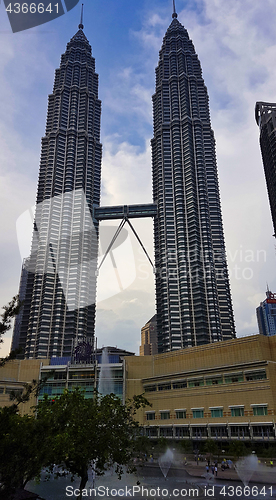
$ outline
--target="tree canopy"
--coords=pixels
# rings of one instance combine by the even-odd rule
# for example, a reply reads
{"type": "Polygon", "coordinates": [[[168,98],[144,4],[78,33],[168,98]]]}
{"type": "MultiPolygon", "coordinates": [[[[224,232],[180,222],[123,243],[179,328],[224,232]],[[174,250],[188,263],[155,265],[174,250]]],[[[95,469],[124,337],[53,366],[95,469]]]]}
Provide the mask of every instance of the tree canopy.
{"type": "Polygon", "coordinates": [[[53,400],[46,396],[36,405],[35,416],[21,417],[16,413],[16,406],[0,410],[0,477],[6,493],[5,499],[9,498],[9,492],[16,488],[24,488],[28,481],[38,475],[43,467],[51,467],[55,464],[65,468],[73,475],[81,477],[80,492],[84,488],[88,478],[89,467],[93,468],[96,473],[101,474],[111,465],[115,465],[116,472],[120,478],[125,466],[128,473],[134,470],[132,458],[139,440],[139,426],[135,419],[136,410],[148,404],[147,400],[142,396],[136,396],[125,404],[113,394],[102,397],[95,393],[94,399],[86,399],[84,393],[77,389],[72,392],[66,391],[59,397],[53,400]],[[5,452],[9,459],[5,464],[5,452]]]}
{"type": "MultiPolygon", "coordinates": [[[[3,312],[0,316],[1,320],[0,321],[0,344],[3,343],[3,335],[7,333],[12,327],[12,322],[15,317],[19,312],[22,306],[22,302],[19,299],[19,295],[12,297],[12,299],[7,305],[3,306],[3,312]]],[[[21,348],[11,352],[8,356],[4,358],[0,358],[0,366],[3,366],[8,359],[13,359],[21,352],[21,348]]]]}
{"type": "Polygon", "coordinates": [[[3,341],[2,336],[10,329],[12,324],[12,320],[19,312],[21,305],[18,296],[16,296],[12,298],[12,299],[7,305],[3,306],[3,312],[0,316],[1,317],[0,326],[0,343],[4,342],[3,341]]]}
{"type": "Polygon", "coordinates": [[[44,431],[42,427],[42,422],[38,421],[34,416],[24,416],[22,417],[17,414],[17,405],[8,407],[0,408],[0,482],[1,486],[0,493],[0,498],[6,500],[12,497],[14,491],[24,489],[28,481],[39,475],[42,467],[47,460],[45,453],[47,453],[47,448],[41,442],[41,437],[44,431]]]}

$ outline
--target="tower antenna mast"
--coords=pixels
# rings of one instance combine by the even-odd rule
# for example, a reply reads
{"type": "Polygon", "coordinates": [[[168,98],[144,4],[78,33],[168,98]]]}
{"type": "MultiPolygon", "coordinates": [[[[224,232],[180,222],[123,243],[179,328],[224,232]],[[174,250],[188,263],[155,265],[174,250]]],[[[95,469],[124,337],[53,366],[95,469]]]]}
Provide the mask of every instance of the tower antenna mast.
{"type": "Polygon", "coordinates": [[[172,18],[177,18],[177,15],[175,5],[175,0],[173,0],[173,11],[172,18]]]}
{"type": "Polygon", "coordinates": [[[84,28],[83,21],[83,12],[84,4],[82,4],[81,13],[81,20],[79,25],[79,29],[83,29],[84,28]]]}

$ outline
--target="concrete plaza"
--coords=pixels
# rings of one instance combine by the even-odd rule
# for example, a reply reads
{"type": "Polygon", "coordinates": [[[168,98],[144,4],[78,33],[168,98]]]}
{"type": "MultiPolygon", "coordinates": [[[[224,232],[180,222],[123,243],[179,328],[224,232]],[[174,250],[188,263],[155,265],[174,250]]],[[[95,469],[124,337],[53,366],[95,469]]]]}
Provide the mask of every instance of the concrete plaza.
{"type": "MultiPolygon", "coordinates": [[[[234,468],[223,471],[219,468],[217,477],[206,473],[206,463],[202,462],[198,464],[190,462],[185,466],[176,464],[171,467],[165,479],[157,463],[147,463],[142,466],[138,466],[136,474],[124,474],[120,481],[113,470],[108,471],[104,476],[97,477],[94,484],[91,474],[88,480],[83,498],[122,498],[120,497],[154,500],[168,498],[204,498],[213,500],[242,499],[276,499],[276,481],[275,468],[262,466],[253,474],[249,484],[245,486],[241,481],[234,468]]],[[[73,500],[77,498],[80,480],[78,478],[71,482],[71,475],[54,479],[53,474],[48,481],[43,473],[40,483],[31,482],[27,484],[27,489],[38,494],[45,500],[63,500],[68,498],[73,500]]]]}

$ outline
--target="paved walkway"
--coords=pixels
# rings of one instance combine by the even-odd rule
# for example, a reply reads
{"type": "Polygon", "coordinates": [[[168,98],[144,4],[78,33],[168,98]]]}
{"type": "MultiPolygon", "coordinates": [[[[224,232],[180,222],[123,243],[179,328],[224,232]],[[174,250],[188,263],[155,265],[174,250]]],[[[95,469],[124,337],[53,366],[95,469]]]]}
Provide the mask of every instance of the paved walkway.
{"type": "MultiPolygon", "coordinates": [[[[219,468],[217,477],[210,474],[206,475],[206,462],[200,462],[198,466],[190,460],[186,466],[179,462],[174,464],[170,469],[165,480],[157,462],[151,463],[147,462],[144,466],[138,468],[137,475],[132,475],[124,474],[120,481],[114,472],[110,471],[101,477],[97,477],[95,486],[99,489],[99,485],[106,490],[114,488],[122,490],[126,488],[131,488],[138,485],[150,488],[157,489],[157,487],[168,488],[170,494],[175,487],[180,489],[200,487],[200,492],[199,498],[207,498],[204,492],[204,488],[214,488],[214,494],[211,495],[211,500],[230,500],[230,494],[224,497],[219,494],[219,490],[225,485],[228,486],[232,484],[236,487],[242,484],[235,469],[230,469],[223,471],[219,468]]],[[[38,493],[44,500],[64,500],[69,497],[77,499],[72,490],[78,488],[80,480],[76,479],[73,483],[70,480],[70,476],[48,481],[42,476],[42,480],[39,485],[34,482],[28,483],[27,490],[38,493]]],[[[276,498],[276,473],[275,475],[276,467],[270,468],[263,465],[259,465],[259,470],[253,473],[250,484],[252,486],[257,484],[262,485],[273,486],[273,494],[268,497],[272,498],[276,498]]],[[[242,497],[241,500],[267,500],[268,496],[264,497],[263,495],[257,496],[242,497]]],[[[93,488],[93,482],[90,476],[86,489],[93,488]]],[[[136,500],[148,498],[145,495],[141,496],[138,494],[134,496],[138,499],[136,500]]],[[[128,495],[119,493],[115,498],[128,495]]],[[[194,497],[187,495],[186,500],[194,497]]],[[[233,500],[238,499],[232,495],[233,500]]],[[[104,498],[102,494],[97,496],[104,498]]],[[[160,500],[161,496],[155,498],[160,500]]]]}
{"type": "MultiPolygon", "coordinates": [[[[257,471],[253,472],[250,482],[253,483],[276,484],[276,467],[269,467],[263,464],[259,464],[257,471]]],[[[206,479],[206,462],[199,462],[198,466],[196,463],[188,462],[188,466],[184,466],[184,468],[190,476],[199,477],[204,476],[206,479]]],[[[239,481],[241,480],[234,467],[222,471],[219,466],[217,477],[214,475],[214,479],[221,479],[229,481],[239,481]]],[[[209,473],[209,478],[212,478],[212,473],[209,473]]],[[[251,470],[248,474],[250,475],[251,470]]]]}

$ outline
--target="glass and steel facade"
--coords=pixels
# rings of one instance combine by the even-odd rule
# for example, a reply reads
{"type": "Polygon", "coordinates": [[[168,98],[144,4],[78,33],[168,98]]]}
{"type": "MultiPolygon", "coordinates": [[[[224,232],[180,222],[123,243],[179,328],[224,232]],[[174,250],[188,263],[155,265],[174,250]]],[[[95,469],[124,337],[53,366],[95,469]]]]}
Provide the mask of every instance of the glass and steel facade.
{"type": "MultiPolygon", "coordinates": [[[[81,390],[87,399],[93,398],[96,390],[101,393],[101,372],[105,370],[105,381],[106,385],[110,390],[101,395],[112,393],[125,402],[125,379],[126,375],[124,365],[124,356],[134,356],[134,353],[113,347],[109,347],[97,349],[94,354],[92,362],[75,362],[72,358],[68,357],[59,358],[53,357],[48,365],[41,363],[39,379],[44,382],[39,394],[38,400],[43,399],[45,393],[53,400],[63,394],[65,389],[70,392],[77,388],[81,390]],[[104,349],[108,352],[104,357],[103,353],[104,349]]],[[[1,385],[0,387],[0,395],[1,393],[1,385]]]]}
{"type": "Polygon", "coordinates": [[[165,35],[159,55],[159,61],[156,71],[156,89],[153,98],[154,136],[152,143],[153,201],[157,206],[158,213],[154,223],[158,344],[159,352],[162,352],[234,338],[235,332],[232,305],[226,260],[220,201],[214,136],[210,121],[208,93],[202,75],[201,66],[193,45],[186,30],[177,19],[177,14],[174,12],[172,21],[165,35]]]}
{"type": "Polygon", "coordinates": [[[266,180],[268,194],[274,230],[274,237],[276,234],[276,103],[257,102],[255,109],[255,118],[260,130],[260,144],[266,180]]]}
{"type": "Polygon", "coordinates": [[[62,55],[60,67],[56,71],[53,92],[49,97],[45,138],[42,138],[41,158],[38,183],[36,211],[31,254],[28,264],[28,274],[24,306],[18,345],[23,351],[22,356],[29,358],[49,358],[53,356],[71,356],[73,341],[85,338],[94,338],[96,277],[98,240],[98,221],[93,218],[93,207],[100,205],[101,164],[102,148],[100,141],[100,127],[101,103],[98,97],[98,76],[95,71],[95,60],[92,56],[91,47],[80,24],[78,31],[67,45],[66,52],[62,55]]]}
{"type": "Polygon", "coordinates": [[[260,334],[269,336],[276,335],[276,294],[268,290],[266,293],[266,299],[262,302],[261,302],[259,306],[256,310],[257,320],[260,334]]]}

